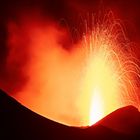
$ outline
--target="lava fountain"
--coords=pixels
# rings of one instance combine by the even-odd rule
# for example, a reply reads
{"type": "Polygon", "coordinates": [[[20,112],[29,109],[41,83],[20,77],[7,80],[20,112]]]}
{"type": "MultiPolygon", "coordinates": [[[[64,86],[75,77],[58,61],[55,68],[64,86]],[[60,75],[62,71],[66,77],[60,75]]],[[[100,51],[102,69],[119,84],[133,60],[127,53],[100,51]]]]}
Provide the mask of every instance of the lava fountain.
{"type": "Polygon", "coordinates": [[[88,27],[88,20],[86,23],[86,32],[83,36],[83,49],[85,53],[86,60],[85,61],[85,69],[82,88],[82,94],[81,99],[82,97],[83,105],[89,106],[89,120],[88,124],[91,125],[95,123],[110,113],[119,108],[130,104],[138,107],[139,102],[140,100],[138,96],[136,83],[139,81],[135,80],[139,78],[139,72],[138,60],[132,55],[131,48],[131,44],[126,37],[122,26],[113,16],[111,11],[106,17],[103,22],[97,23],[93,23],[94,27],[88,27]],[[83,101],[87,99],[87,102],[83,101]]]}

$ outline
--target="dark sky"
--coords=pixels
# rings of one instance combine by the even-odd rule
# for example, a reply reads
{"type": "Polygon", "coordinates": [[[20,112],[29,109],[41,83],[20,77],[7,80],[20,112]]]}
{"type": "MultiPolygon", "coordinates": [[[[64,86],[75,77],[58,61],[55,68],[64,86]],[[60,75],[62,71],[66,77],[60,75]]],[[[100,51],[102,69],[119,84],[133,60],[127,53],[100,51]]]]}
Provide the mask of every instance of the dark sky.
{"type": "Polygon", "coordinates": [[[105,9],[110,9],[115,13],[115,17],[117,15],[120,19],[124,20],[124,23],[127,24],[126,27],[128,26],[130,34],[130,38],[134,39],[139,40],[139,36],[140,28],[139,23],[140,25],[140,11],[139,9],[140,5],[140,1],[138,0],[119,0],[115,1],[109,0],[23,0],[25,1],[18,0],[14,0],[10,1],[4,0],[6,1],[1,1],[0,6],[0,18],[1,24],[6,20],[9,18],[16,18],[16,16],[19,12],[20,11],[25,11],[35,9],[40,9],[45,13],[43,14],[49,16],[52,18],[58,20],[62,18],[65,18],[69,24],[75,24],[75,19],[78,15],[82,13],[93,12],[100,11],[101,7],[105,9]]]}
{"type": "Polygon", "coordinates": [[[113,11],[117,17],[121,19],[124,23],[126,28],[129,35],[129,38],[135,41],[139,41],[140,29],[140,11],[139,9],[140,5],[140,1],[138,0],[119,0],[115,1],[109,0],[23,0],[25,1],[18,0],[14,0],[10,1],[6,0],[0,2],[0,11],[1,31],[1,41],[5,34],[3,33],[4,27],[2,26],[9,18],[16,19],[16,16],[22,11],[32,11],[32,9],[41,9],[42,13],[47,16],[51,17],[57,21],[61,19],[62,18],[66,19],[67,23],[73,26],[76,22],[77,17],[82,13],[93,12],[93,13],[98,11],[102,8],[105,9],[109,9],[113,11]]]}

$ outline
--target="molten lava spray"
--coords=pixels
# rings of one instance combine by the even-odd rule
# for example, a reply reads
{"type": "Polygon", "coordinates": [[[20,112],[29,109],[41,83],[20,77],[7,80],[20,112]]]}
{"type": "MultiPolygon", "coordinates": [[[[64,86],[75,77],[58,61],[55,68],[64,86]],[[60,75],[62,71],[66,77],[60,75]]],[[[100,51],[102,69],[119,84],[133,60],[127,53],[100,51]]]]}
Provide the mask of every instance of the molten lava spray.
{"type": "MultiPolygon", "coordinates": [[[[95,20],[98,23],[93,23],[91,29],[88,25],[88,21],[86,21],[86,31],[83,35],[83,40],[82,44],[85,55],[86,60],[85,61],[85,71],[83,77],[81,103],[81,105],[83,101],[83,107],[85,106],[85,113],[89,107],[89,126],[95,123],[113,111],[123,106],[129,105],[133,105],[137,107],[137,104],[139,104],[140,99],[138,95],[136,83],[139,82],[135,80],[139,78],[139,72],[138,60],[132,56],[130,43],[126,37],[124,33],[123,28],[119,22],[115,20],[112,11],[105,16],[104,21],[95,20]]],[[[84,122],[88,121],[85,118],[84,122]]]]}
{"type": "Polygon", "coordinates": [[[99,90],[98,89],[94,89],[93,93],[93,97],[91,99],[91,103],[90,112],[89,117],[90,115],[89,124],[90,125],[91,125],[95,123],[101,119],[102,119],[103,115],[103,109],[102,98],[99,96],[101,96],[99,90]]]}
{"type": "Polygon", "coordinates": [[[83,21],[85,30],[82,34],[82,38],[78,43],[70,44],[70,51],[64,47],[69,44],[65,42],[70,38],[68,31],[54,22],[43,18],[38,17],[38,15],[32,16],[27,15],[19,18],[19,24],[11,20],[8,25],[9,36],[8,40],[9,54],[6,65],[8,70],[15,65],[16,67],[22,66],[21,72],[24,73],[25,81],[24,86],[15,93],[11,95],[24,105],[39,114],[67,125],[80,126],[90,125],[96,122],[119,107],[125,106],[130,104],[138,107],[140,99],[139,95],[137,93],[137,88],[136,83],[139,76],[139,68],[136,60],[132,54],[131,49],[131,44],[126,37],[122,27],[116,19],[115,21],[113,14],[105,14],[102,19],[92,20],[97,17],[91,16],[91,21],[87,20],[83,21]],[[27,63],[20,63],[19,58],[23,60],[27,63]]]}

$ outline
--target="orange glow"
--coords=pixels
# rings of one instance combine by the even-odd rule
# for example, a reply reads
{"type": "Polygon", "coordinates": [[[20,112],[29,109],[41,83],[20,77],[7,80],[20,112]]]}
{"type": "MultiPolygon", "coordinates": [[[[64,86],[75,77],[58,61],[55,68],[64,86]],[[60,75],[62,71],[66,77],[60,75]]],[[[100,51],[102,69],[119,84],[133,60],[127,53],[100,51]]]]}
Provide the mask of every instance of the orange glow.
{"type": "Polygon", "coordinates": [[[110,53],[110,59],[105,60],[107,56],[110,51],[109,50],[108,51],[106,47],[102,46],[102,48],[96,50],[93,55],[89,57],[87,67],[87,69],[85,73],[84,86],[83,90],[84,94],[84,96],[87,94],[89,94],[89,106],[90,110],[89,115],[89,125],[91,125],[95,123],[116,109],[121,106],[121,102],[119,98],[120,89],[119,88],[119,80],[117,80],[118,73],[116,70],[118,66],[118,63],[114,60],[113,59],[113,54],[110,53]]]}
{"type": "Polygon", "coordinates": [[[64,27],[60,27],[56,23],[45,18],[37,18],[37,16],[25,18],[21,19],[20,24],[11,22],[8,29],[9,33],[8,43],[9,51],[9,55],[7,58],[7,69],[17,72],[17,66],[21,66],[20,72],[22,72],[25,77],[25,83],[13,96],[21,103],[35,112],[45,117],[70,126],[83,126],[92,125],[113,111],[123,106],[130,105],[130,104],[138,107],[140,100],[137,93],[136,78],[138,78],[140,70],[136,60],[132,55],[130,43],[126,37],[121,25],[116,21],[113,15],[110,13],[104,16],[103,21],[97,19],[94,21],[93,19],[89,21],[93,22],[92,28],[90,28],[87,20],[83,22],[86,28],[80,38],[75,44],[66,42],[70,39],[71,41],[69,32],[64,27]],[[69,45],[69,49],[66,49],[67,45],[69,45]],[[26,61],[25,57],[26,55],[28,59],[26,61]],[[22,63],[21,61],[20,57],[22,58],[22,63]],[[26,42],[24,46],[24,42],[26,42]]]}

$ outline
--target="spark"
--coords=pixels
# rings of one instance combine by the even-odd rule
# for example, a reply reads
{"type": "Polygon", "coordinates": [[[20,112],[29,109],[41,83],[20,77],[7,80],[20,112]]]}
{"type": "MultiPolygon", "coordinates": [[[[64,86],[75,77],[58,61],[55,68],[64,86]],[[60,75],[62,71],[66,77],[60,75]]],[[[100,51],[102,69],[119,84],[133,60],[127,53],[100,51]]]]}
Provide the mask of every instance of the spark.
{"type": "Polygon", "coordinates": [[[137,87],[136,83],[139,81],[135,80],[140,78],[139,74],[140,70],[138,63],[139,63],[134,56],[132,56],[131,48],[130,43],[126,36],[123,28],[119,21],[115,19],[113,13],[109,12],[105,17],[102,22],[92,24],[92,27],[88,27],[88,21],[86,21],[86,31],[83,35],[83,51],[86,58],[85,65],[84,81],[82,85],[83,89],[82,100],[86,99],[85,96],[89,96],[88,97],[89,102],[87,102],[87,106],[89,106],[89,119],[88,124],[91,125],[95,123],[110,113],[119,108],[124,106],[131,105],[137,107],[140,101],[140,97],[137,92],[137,87]],[[98,86],[98,91],[97,89],[98,86]]]}

